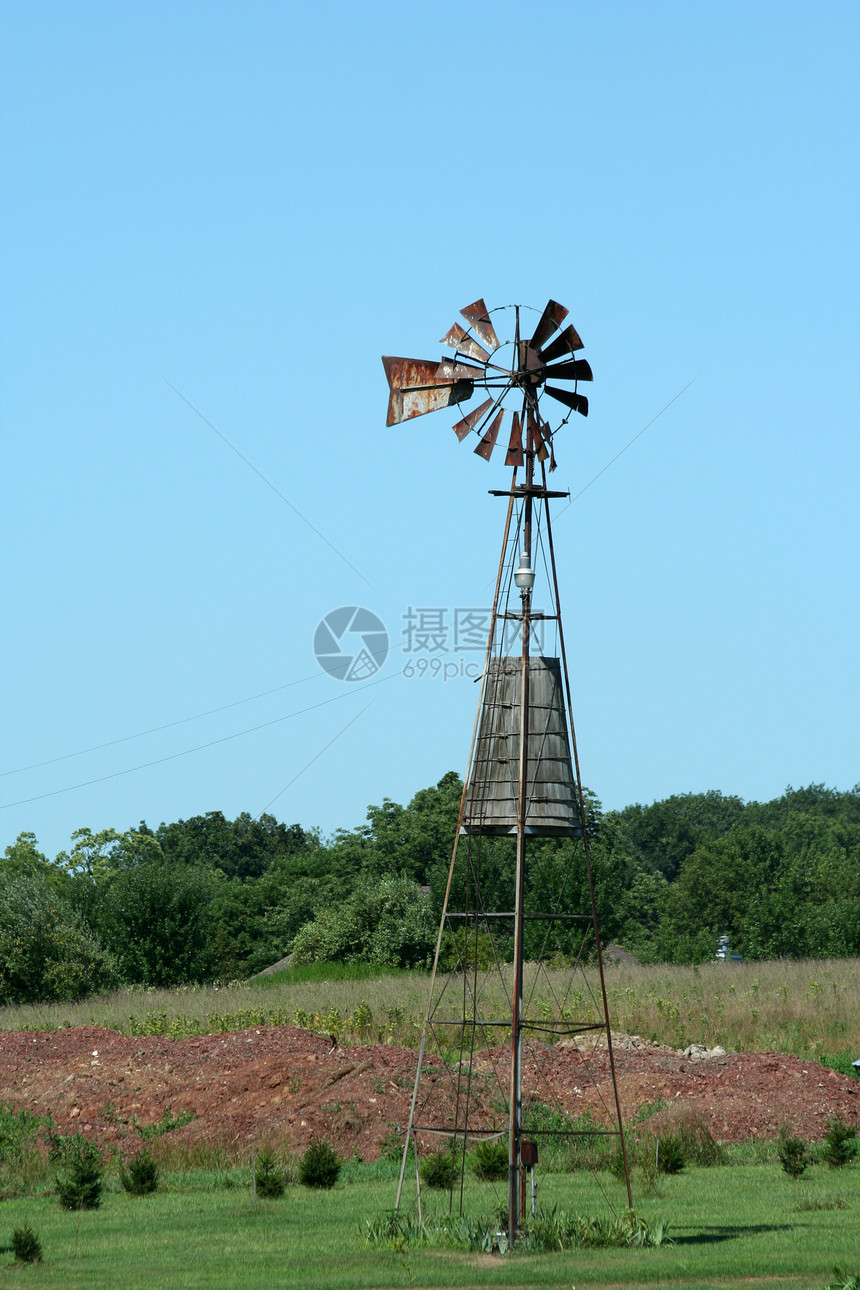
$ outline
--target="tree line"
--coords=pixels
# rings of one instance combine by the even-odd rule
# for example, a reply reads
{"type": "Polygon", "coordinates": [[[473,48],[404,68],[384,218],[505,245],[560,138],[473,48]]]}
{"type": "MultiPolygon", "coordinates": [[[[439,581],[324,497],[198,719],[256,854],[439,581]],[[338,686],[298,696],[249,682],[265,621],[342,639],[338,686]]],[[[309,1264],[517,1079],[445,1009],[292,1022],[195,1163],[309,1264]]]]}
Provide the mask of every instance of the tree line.
{"type": "MultiPolygon", "coordinates": [[[[0,1001],[68,1000],[131,983],[156,986],[247,977],[291,953],[293,962],[366,961],[392,966],[425,967],[433,956],[462,790],[460,778],[451,772],[404,807],[389,800],[368,809],[365,824],[324,840],[317,831],[243,813],[231,822],[219,811],[151,828],[144,822],[128,831],[77,829],[68,850],[49,860],[33,834],[22,833],[0,861],[0,1001]]],[[[846,793],[814,784],[761,804],[713,791],[676,795],[658,802],[605,812],[595,795],[586,792],[587,828],[601,934],[647,962],[687,963],[713,960],[719,935],[728,935],[731,951],[753,959],[860,956],[860,784],[846,793]]],[[[582,840],[542,839],[531,842],[525,909],[583,913],[590,907],[582,840]]],[[[514,848],[510,838],[485,838],[471,842],[451,893],[452,907],[465,906],[467,884],[478,882],[486,909],[513,908],[514,848]]],[[[534,922],[528,924],[526,954],[563,956],[574,951],[569,923],[534,922]]],[[[456,937],[443,944],[443,966],[458,962],[456,937]]],[[[511,950],[503,935],[495,949],[511,950]]]]}

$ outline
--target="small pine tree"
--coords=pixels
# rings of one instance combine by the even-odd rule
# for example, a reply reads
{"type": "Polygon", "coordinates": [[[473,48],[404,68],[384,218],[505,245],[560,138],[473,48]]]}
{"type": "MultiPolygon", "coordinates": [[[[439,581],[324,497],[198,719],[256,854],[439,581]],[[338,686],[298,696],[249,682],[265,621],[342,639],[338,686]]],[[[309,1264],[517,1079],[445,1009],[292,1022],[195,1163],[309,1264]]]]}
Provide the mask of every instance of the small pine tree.
{"type": "Polygon", "coordinates": [[[849,1164],[858,1152],[857,1130],[853,1127],[846,1124],[838,1114],[828,1121],[828,1126],[823,1145],[820,1150],[820,1157],[830,1168],[839,1168],[849,1164]]]}
{"type": "Polygon", "coordinates": [[[263,1198],[277,1198],[283,1195],[285,1188],[285,1180],[274,1155],[269,1149],[264,1149],[257,1158],[255,1164],[255,1183],[257,1195],[263,1198]]]}
{"type": "Polygon", "coordinates": [[[791,1178],[799,1179],[812,1162],[812,1157],[805,1143],[802,1139],[791,1136],[790,1131],[783,1127],[778,1135],[777,1144],[777,1152],[780,1163],[783,1169],[791,1178]]]}
{"type": "Polygon", "coordinates": [[[55,1177],[55,1183],[61,1206],[69,1210],[95,1209],[99,1207],[102,1189],[103,1159],[100,1150],[81,1133],[65,1137],[55,1136],[51,1150],[52,1158],[62,1167],[55,1177]]]}
{"type": "Polygon", "coordinates": [[[130,1159],[127,1171],[122,1171],[120,1175],[121,1184],[126,1191],[134,1195],[144,1195],[153,1193],[157,1190],[159,1177],[159,1170],[148,1149],[144,1147],[130,1159]]]}
{"type": "Polygon", "coordinates": [[[421,1180],[427,1188],[439,1190],[450,1190],[453,1186],[455,1171],[455,1160],[451,1148],[445,1148],[423,1158],[418,1166],[421,1180]]]}
{"type": "Polygon", "coordinates": [[[340,1157],[324,1138],[311,1143],[301,1157],[299,1169],[299,1180],[304,1186],[327,1189],[334,1187],[341,1169],[340,1157]]]}
{"type": "Polygon", "coordinates": [[[684,1169],[686,1162],[686,1156],[684,1144],[681,1134],[669,1134],[659,1139],[656,1154],[657,1167],[660,1173],[667,1174],[678,1174],[684,1169]]]}
{"type": "Polygon", "coordinates": [[[476,1145],[469,1158],[469,1164],[472,1171],[479,1179],[486,1181],[499,1181],[508,1177],[509,1161],[509,1154],[507,1141],[496,1139],[483,1141],[476,1145]]]}
{"type": "Polygon", "coordinates": [[[25,1220],[23,1226],[14,1229],[12,1234],[11,1247],[16,1260],[27,1263],[35,1263],[40,1261],[42,1257],[42,1248],[37,1233],[30,1227],[29,1222],[25,1220]]]}

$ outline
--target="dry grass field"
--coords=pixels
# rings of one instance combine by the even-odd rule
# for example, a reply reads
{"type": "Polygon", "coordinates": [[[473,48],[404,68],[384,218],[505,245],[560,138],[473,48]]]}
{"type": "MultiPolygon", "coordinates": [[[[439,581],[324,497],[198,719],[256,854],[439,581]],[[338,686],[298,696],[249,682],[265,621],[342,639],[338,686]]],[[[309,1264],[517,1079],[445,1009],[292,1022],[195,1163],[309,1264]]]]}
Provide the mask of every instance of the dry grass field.
{"type": "MultiPolygon", "coordinates": [[[[695,967],[618,965],[607,967],[606,980],[613,1028],[678,1048],[695,1041],[737,1052],[780,1051],[806,1057],[849,1051],[860,1057],[860,959],[715,964],[695,967]]],[[[54,1030],[67,1026],[100,1025],[128,1034],[162,1034],[177,1038],[262,1024],[294,1024],[337,1035],[342,1043],[390,1041],[414,1046],[420,1034],[429,981],[427,973],[404,972],[354,978],[308,979],[290,971],[230,985],[164,990],[128,989],[84,1002],[0,1008],[0,1029],[54,1030]]],[[[596,972],[554,968],[530,973],[527,989],[534,1014],[587,1021],[596,1012],[599,996],[596,972]]],[[[489,1015],[503,1019],[507,1011],[503,982],[486,978],[489,1015]]]]}

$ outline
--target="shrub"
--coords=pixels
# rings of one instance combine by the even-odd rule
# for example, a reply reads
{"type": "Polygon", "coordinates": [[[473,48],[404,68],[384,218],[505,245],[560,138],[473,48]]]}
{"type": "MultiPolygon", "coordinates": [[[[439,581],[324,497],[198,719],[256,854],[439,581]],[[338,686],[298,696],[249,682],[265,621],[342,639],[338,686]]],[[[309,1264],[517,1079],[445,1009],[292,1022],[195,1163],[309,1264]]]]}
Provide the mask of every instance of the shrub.
{"type": "Polygon", "coordinates": [[[838,1114],[828,1121],[828,1126],[824,1141],[819,1153],[822,1160],[831,1168],[839,1168],[845,1166],[854,1158],[858,1151],[857,1130],[853,1127],[846,1124],[838,1114]]]}
{"type": "Polygon", "coordinates": [[[723,1146],[714,1139],[707,1124],[701,1119],[696,1117],[685,1120],[678,1132],[687,1162],[703,1167],[711,1167],[724,1163],[727,1155],[723,1146]]]}
{"type": "Polygon", "coordinates": [[[50,1116],[35,1114],[24,1108],[19,1109],[10,1104],[0,1100],[0,1196],[25,1194],[43,1178],[45,1170],[43,1158],[39,1150],[39,1140],[43,1133],[53,1130],[53,1122],[50,1116]]]}
{"type": "Polygon", "coordinates": [[[267,1148],[260,1153],[255,1162],[255,1185],[257,1195],[267,1199],[274,1199],[283,1195],[285,1188],[285,1182],[283,1174],[279,1168],[274,1154],[267,1148]]]}
{"type": "Polygon", "coordinates": [[[327,1189],[334,1187],[341,1169],[341,1161],[334,1149],[325,1139],[312,1142],[307,1148],[301,1158],[299,1169],[299,1180],[304,1186],[327,1189]]]}
{"type": "Polygon", "coordinates": [[[30,1263],[35,1263],[40,1261],[42,1257],[42,1248],[37,1234],[30,1226],[26,1220],[22,1227],[15,1228],[12,1233],[11,1246],[15,1259],[21,1262],[30,1263]]]}
{"type": "Polygon", "coordinates": [[[686,1155],[682,1133],[673,1133],[657,1139],[656,1161],[659,1172],[669,1175],[680,1173],[684,1169],[686,1162],[686,1155]]]}
{"type": "Polygon", "coordinates": [[[419,1172],[421,1180],[427,1188],[439,1190],[449,1190],[453,1187],[455,1171],[455,1158],[451,1148],[445,1148],[423,1158],[419,1165],[419,1172]]]}
{"type": "Polygon", "coordinates": [[[79,1133],[65,1137],[58,1135],[53,1138],[51,1148],[51,1159],[60,1166],[60,1171],[54,1178],[61,1206],[69,1210],[92,1209],[98,1208],[101,1199],[103,1166],[102,1154],[97,1146],[89,1142],[83,1134],[79,1133]]]}
{"type": "Polygon", "coordinates": [[[146,1195],[157,1191],[159,1174],[158,1168],[151,1156],[148,1148],[143,1148],[130,1159],[127,1171],[122,1171],[120,1175],[121,1184],[126,1191],[134,1195],[146,1195]]]}
{"type": "Polygon", "coordinates": [[[509,1152],[507,1140],[492,1139],[479,1142],[470,1155],[469,1160],[470,1168],[477,1178],[486,1181],[498,1181],[507,1178],[509,1165],[509,1152]]]}
{"type": "Polygon", "coordinates": [[[806,1145],[802,1139],[791,1136],[789,1130],[784,1127],[780,1130],[777,1140],[777,1152],[780,1163],[784,1171],[793,1179],[799,1179],[812,1162],[812,1157],[806,1145]]]}

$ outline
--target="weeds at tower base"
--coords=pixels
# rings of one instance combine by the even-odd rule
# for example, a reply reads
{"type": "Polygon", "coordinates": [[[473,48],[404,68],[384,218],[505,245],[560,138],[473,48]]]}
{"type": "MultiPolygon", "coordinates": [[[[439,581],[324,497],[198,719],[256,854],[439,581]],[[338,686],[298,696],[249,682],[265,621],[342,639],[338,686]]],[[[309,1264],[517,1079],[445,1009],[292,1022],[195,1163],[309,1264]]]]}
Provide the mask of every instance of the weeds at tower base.
{"type": "MultiPolygon", "coordinates": [[[[669,1224],[661,1219],[650,1222],[631,1212],[614,1217],[591,1218],[554,1209],[522,1226],[516,1246],[517,1253],[541,1253],[590,1248],[656,1247],[672,1243],[668,1235],[669,1224]]],[[[462,1216],[449,1216],[425,1223],[410,1215],[388,1211],[364,1222],[361,1234],[364,1244],[373,1248],[395,1248],[433,1246],[484,1253],[508,1253],[508,1240],[502,1216],[472,1220],[462,1216]]]]}

